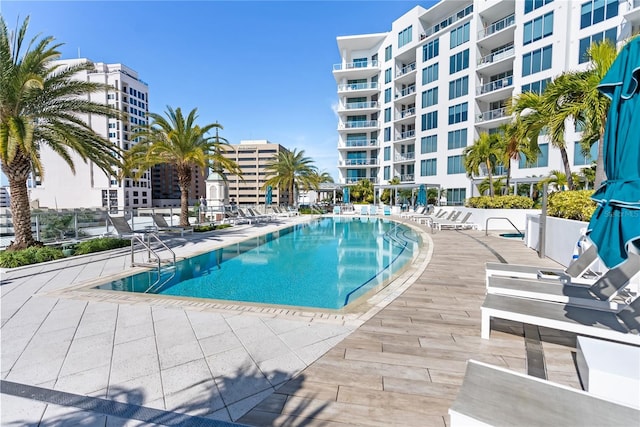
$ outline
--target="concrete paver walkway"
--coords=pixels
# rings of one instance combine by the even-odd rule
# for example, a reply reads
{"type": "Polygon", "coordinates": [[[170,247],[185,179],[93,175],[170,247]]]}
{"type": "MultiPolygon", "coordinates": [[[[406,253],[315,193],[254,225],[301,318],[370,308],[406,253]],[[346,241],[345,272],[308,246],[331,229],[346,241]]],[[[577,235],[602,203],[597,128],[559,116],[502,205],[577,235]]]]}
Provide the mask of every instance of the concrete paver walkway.
{"type": "MultiPolygon", "coordinates": [[[[430,261],[424,253],[396,288],[375,300],[380,305],[364,316],[301,312],[284,309],[101,293],[99,297],[83,288],[86,283],[130,269],[127,253],[105,259],[99,255],[2,274],[1,379],[49,397],[46,401],[1,393],[1,425],[93,424],[100,425],[199,424],[204,420],[263,425],[446,425],[447,410],[461,382],[466,360],[472,358],[521,371],[525,369],[525,345],[520,335],[494,332],[490,341],[480,340],[480,307],[484,294],[484,261],[495,261],[497,252],[511,262],[557,265],[549,260],[540,260],[520,243],[473,232],[440,232],[426,237],[434,255],[430,261]],[[129,410],[105,410],[105,402],[127,403],[129,410]],[[69,396],[86,397],[81,404],[69,405],[69,396]]],[[[176,253],[181,256],[201,252],[306,219],[292,218],[266,225],[240,227],[205,237],[176,238],[176,253]]],[[[550,379],[579,388],[571,359],[572,337],[558,334],[543,342],[550,379]]],[[[521,326],[505,323],[505,330],[521,332],[521,326]]]]}

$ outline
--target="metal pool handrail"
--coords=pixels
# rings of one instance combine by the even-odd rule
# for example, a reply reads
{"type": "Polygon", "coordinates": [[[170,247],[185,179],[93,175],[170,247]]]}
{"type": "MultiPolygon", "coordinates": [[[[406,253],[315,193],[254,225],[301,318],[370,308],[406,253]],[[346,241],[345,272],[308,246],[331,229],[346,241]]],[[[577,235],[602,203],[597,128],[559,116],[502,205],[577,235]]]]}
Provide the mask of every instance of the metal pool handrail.
{"type": "Polygon", "coordinates": [[[524,233],[519,230],[513,223],[509,218],[505,217],[490,217],[486,219],[485,224],[485,236],[488,236],[488,226],[489,220],[496,219],[503,219],[508,221],[511,225],[518,233],[518,234],[523,235],[524,233]]]}

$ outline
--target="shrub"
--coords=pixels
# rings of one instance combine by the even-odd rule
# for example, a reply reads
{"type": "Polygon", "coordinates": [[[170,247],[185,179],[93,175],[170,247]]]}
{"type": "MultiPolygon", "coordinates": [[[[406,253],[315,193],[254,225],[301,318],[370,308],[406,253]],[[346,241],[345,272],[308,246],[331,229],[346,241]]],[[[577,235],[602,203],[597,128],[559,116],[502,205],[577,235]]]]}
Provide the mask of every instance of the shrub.
{"type": "Polygon", "coordinates": [[[84,241],[78,244],[76,248],[75,254],[78,255],[86,254],[103,251],[119,248],[126,247],[132,245],[130,240],[111,237],[107,237],[105,238],[100,238],[84,241]]]}
{"type": "Polygon", "coordinates": [[[32,247],[18,251],[3,251],[0,255],[0,267],[7,268],[14,268],[27,265],[59,259],[64,257],[61,249],[50,247],[32,247]]]}
{"type": "Polygon", "coordinates": [[[534,203],[532,199],[528,197],[513,195],[507,195],[503,196],[493,196],[495,197],[484,196],[474,197],[467,199],[466,206],[472,208],[497,209],[531,209],[534,203]]]}
{"type": "Polygon", "coordinates": [[[212,224],[207,224],[209,225],[198,225],[194,226],[194,232],[205,232],[222,229],[228,228],[233,226],[230,224],[220,224],[216,225],[212,224]]]}
{"type": "Polygon", "coordinates": [[[596,208],[597,204],[589,198],[594,192],[591,190],[578,190],[576,191],[565,191],[552,193],[548,198],[547,214],[550,216],[581,221],[589,221],[596,208]]]}

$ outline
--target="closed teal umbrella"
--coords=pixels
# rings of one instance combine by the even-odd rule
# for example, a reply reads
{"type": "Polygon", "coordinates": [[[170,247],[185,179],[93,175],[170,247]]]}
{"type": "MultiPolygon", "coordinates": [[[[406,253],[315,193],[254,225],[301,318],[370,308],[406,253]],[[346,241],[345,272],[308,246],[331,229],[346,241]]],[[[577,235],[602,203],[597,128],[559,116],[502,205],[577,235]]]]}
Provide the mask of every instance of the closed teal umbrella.
{"type": "Polygon", "coordinates": [[[598,249],[599,256],[609,268],[617,266],[627,258],[631,243],[640,249],[640,75],[640,37],[635,37],[623,48],[599,85],[599,90],[611,99],[605,130],[603,148],[606,174],[608,178],[592,197],[599,204],[588,226],[588,235],[598,249]]]}
{"type": "Polygon", "coordinates": [[[271,205],[272,203],[272,186],[267,186],[265,198],[265,204],[267,205],[271,205]]]}
{"type": "Polygon", "coordinates": [[[345,187],[343,190],[343,203],[348,204],[350,201],[349,187],[345,187]]]}
{"type": "Polygon", "coordinates": [[[424,184],[421,184],[419,188],[417,199],[417,204],[421,206],[426,206],[427,199],[426,194],[426,188],[424,184]]]}

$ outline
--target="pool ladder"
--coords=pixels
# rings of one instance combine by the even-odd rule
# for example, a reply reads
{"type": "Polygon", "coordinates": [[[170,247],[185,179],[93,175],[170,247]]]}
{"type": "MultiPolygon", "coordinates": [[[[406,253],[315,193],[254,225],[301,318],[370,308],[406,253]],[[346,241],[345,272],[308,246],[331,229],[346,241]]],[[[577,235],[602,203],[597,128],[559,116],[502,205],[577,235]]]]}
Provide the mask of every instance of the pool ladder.
{"type": "Polygon", "coordinates": [[[152,268],[157,270],[157,279],[146,289],[144,294],[160,288],[170,281],[176,275],[176,258],[175,254],[159,237],[156,233],[145,233],[144,236],[134,235],[131,239],[131,266],[144,267],[152,268]],[[136,246],[141,246],[146,253],[146,257],[147,261],[140,262],[135,260],[136,246]],[[159,253],[161,251],[168,252],[171,257],[163,259],[159,253]],[[168,270],[170,273],[163,281],[162,272],[168,270]],[[152,245],[152,240],[159,246],[159,250],[155,249],[152,245]]]}

